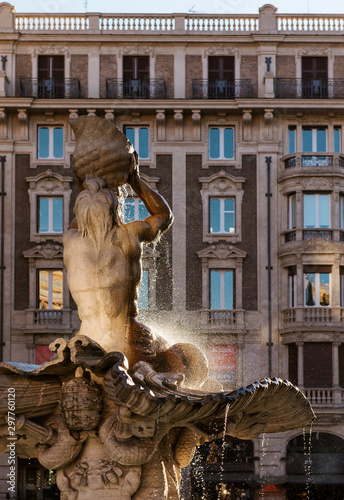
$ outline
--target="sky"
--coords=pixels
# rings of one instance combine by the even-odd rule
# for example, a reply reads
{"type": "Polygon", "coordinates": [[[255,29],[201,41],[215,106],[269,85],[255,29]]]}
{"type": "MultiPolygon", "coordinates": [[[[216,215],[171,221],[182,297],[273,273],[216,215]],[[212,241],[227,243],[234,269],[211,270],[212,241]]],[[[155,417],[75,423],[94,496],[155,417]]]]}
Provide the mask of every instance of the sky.
{"type": "MultiPolygon", "coordinates": [[[[17,12],[32,12],[61,13],[93,12],[112,13],[162,13],[183,12],[229,14],[245,14],[249,13],[254,14],[258,13],[259,8],[265,3],[269,3],[269,0],[176,0],[169,1],[163,0],[132,0],[125,2],[118,0],[32,0],[29,2],[26,0],[9,0],[16,8],[17,12]]],[[[271,2],[274,6],[278,8],[278,13],[321,13],[344,14],[344,0],[276,0],[271,2]]]]}

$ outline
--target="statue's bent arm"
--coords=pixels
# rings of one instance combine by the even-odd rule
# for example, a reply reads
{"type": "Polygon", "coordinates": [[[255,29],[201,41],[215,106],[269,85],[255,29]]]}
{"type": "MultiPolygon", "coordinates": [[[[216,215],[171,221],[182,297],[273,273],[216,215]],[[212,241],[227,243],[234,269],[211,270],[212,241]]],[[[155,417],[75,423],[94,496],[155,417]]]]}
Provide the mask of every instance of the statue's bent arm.
{"type": "Polygon", "coordinates": [[[151,215],[141,222],[137,222],[129,223],[128,226],[131,230],[136,232],[141,242],[149,242],[153,241],[167,230],[171,225],[173,221],[173,215],[169,206],[163,197],[155,191],[149,187],[149,185],[139,176],[137,172],[135,172],[129,177],[128,182],[134,191],[144,203],[147,209],[151,215]]]}

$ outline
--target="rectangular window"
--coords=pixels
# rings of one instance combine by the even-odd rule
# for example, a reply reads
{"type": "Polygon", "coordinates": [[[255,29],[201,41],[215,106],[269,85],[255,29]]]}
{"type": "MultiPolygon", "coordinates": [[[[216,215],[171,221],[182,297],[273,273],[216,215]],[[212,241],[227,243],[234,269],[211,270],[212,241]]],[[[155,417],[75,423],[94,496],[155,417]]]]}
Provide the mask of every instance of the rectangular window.
{"type": "Polygon", "coordinates": [[[234,270],[210,270],[210,310],[234,310],[234,270]]]}
{"type": "Polygon", "coordinates": [[[39,159],[58,159],[63,158],[63,127],[43,127],[38,127],[38,149],[37,154],[39,159]]]}
{"type": "Polygon", "coordinates": [[[340,307],[344,308],[344,268],[342,265],[340,268],[340,307]]]}
{"type": "Polygon", "coordinates": [[[125,127],[125,134],[126,136],[132,144],[134,148],[138,153],[140,159],[149,159],[149,129],[146,127],[142,127],[134,126],[132,127],[125,127]]]}
{"type": "Polygon", "coordinates": [[[308,128],[303,128],[303,152],[327,152],[327,132],[326,128],[310,128],[306,127],[308,128]]]}
{"type": "Polygon", "coordinates": [[[334,152],[336,153],[340,153],[341,151],[341,127],[335,127],[334,130],[334,152]]]}
{"type": "Polygon", "coordinates": [[[296,292],[297,288],[296,287],[297,281],[296,266],[290,266],[288,269],[288,308],[292,308],[296,307],[296,292]]]}
{"type": "Polygon", "coordinates": [[[149,216],[149,213],[142,200],[138,198],[126,198],[124,205],[124,223],[128,223],[134,221],[143,220],[149,216]]]}
{"type": "Polygon", "coordinates": [[[143,271],[142,270],[141,282],[139,287],[138,296],[138,306],[139,310],[147,310],[149,306],[149,273],[147,270],[143,271]]]}
{"type": "Polygon", "coordinates": [[[332,369],[332,344],[329,342],[305,342],[303,348],[304,360],[304,384],[306,388],[330,388],[333,386],[332,369]]]}
{"type": "Polygon", "coordinates": [[[296,128],[295,126],[291,126],[290,128],[289,126],[289,149],[288,153],[291,154],[295,153],[296,151],[296,128]]]}
{"type": "Polygon", "coordinates": [[[211,127],[209,130],[209,159],[234,159],[234,127],[211,127]]]}
{"type": "Polygon", "coordinates": [[[339,210],[340,208],[339,219],[340,229],[344,229],[344,195],[342,194],[340,195],[339,204],[339,210]]]}
{"type": "Polygon", "coordinates": [[[38,197],[38,233],[63,233],[63,198],[56,198],[38,197]]]}
{"type": "Polygon", "coordinates": [[[304,277],[304,300],[305,306],[311,307],[328,306],[330,305],[330,273],[326,272],[305,272],[304,277]]]}
{"type": "Polygon", "coordinates": [[[296,228],[296,193],[289,195],[288,200],[288,229],[292,229],[296,228]]]}
{"type": "Polygon", "coordinates": [[[61,309],[63,306],[63,270],[40,270],[38,273],[38,305],[39,309],[61,309]]]}
{"type": "Polygon", "coordinates": [[[210,198],[210,225],[209,232],[214,234],[215,233],[235,233],[235,198],[210,198]]]}
{"type": "Polygon", "coordinates": [[[308,194],[304,196],[304,228],[330,228],[330,194],[308,194]]]}

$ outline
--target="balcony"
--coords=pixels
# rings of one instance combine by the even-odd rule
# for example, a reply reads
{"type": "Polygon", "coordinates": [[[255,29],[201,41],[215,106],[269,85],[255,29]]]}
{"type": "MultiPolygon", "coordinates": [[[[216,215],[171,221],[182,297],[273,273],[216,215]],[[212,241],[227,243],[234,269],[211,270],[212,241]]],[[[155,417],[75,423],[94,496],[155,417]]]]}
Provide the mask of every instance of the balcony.
{"type": "Polygon", "coordinates": [[[344,321],[344,308],[338,307],[296,307],[283,310],[282,313],[282,323],[284,329],[299,329],[317,326],[325,327],[329,325],[333,327],[337,326],[343,329],[344,321]]]}
{"type": "Polygon", "coordinates": [[[342,406],[344,402],[344,390],[340,388],[341,389],[317,388],[311,388],[307,389],[302,390],[310,403],[314,407],[329,407],[342,406]]]}
{"type": "Polygon", "coordinates": [[[166,99],[166,85],[164,79],[136,80],[126,80],[114,79],[106,79],[106,98],[111,99],[166,99]]]}
{"type": "Polygon", "coordinates": [[[71,328],[71,309],[30,309],[25,312],[27,312],[27,328],[47,329],[58,328],[56,329],[65,328],[71,328]]]}
{"type": "Polygon", "coordinates": [[[32,78],[20,78],[19,97],[30,97],[44,99],[66,98],[71,99],[76,99],[80,98],[80,81],[76,78],[71,78],[58,80],[56,79],[43,79],[43,80],[32,78]]]}
{"type": "Polygon", "coordinates": [[[228,329],[245,328],[245,323],[244,310],[204,310],[200,311],[201,317],[200,315],[201,325],[203,326],[218,329],[228,329]]]}
{"type": "Polygon", "coordinates": [[[308,171],[307,167],[321,167],[328,168],[335,167],[344,168],[344,155],[339,153],[296,153],[289,155],[285,156],[283,159],[285,165],[285,169],[297,167],[306,167],[304,171],[308,171]]]}
{"type": "Polygon", "coordinates": [[[252,90],[251,80],[245,79],[231,81],[227,80],[212,80],[196,79],[192,81],[192,99],[225,99],[248,98],[253,97],[252,90]]]}
{"type": "Polygon", "coordinates": [[[319,79],[307,80],[287,78],[274,78],[274,89],[276,98],[280,98],[293,99],[297,98],[320,99],[344,99],[344,79],[329,79],[325,80],[319,79]]]}

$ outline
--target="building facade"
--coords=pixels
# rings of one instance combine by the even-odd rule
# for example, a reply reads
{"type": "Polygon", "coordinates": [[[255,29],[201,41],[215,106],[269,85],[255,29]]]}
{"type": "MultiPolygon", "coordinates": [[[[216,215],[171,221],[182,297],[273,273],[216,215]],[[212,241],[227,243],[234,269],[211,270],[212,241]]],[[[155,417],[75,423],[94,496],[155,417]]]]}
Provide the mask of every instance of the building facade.
{"type": "MultiPolygon", "coordinates": [[[[343,43],[344,16],[282,15],[271,5],[265,5],[255,15],[155,14],[67,14],[53,15],[16,13],[12,5],[0,3],[0,131],[1,195],[1,321],[0,342],[4,360],[41,364],[51,356],[48,346],[57,337],[69,337],[78,331],[79,322],[75,304],[69,294],[63,261],[62,232],[68,228],[77,191],[71,166],[75,138],[68,122],[84,114],[106,118],[126,134],[139,153],[141,176],[170,203],[175,217],[173,228],[155,248],[145,247],[140,298],[141,318],[162,334],[173,339],[196,342],[208,355],[211,374],[229,390],[268,376],[286,378],[298,385],[312,402],[317,418],[311,429],[266,436],[245,444],[232,440],[214,447],[202,448],[185,476],[184,498],[214,498],[247,493],[253,498],[295,499],[309,493],[313,499],[344,496],[344,332],[344,66],[343,43]]],[[[17,499],[41,499],[50,487],[50,476],[35,463],[21,461],[17,499]]],[[[145,217],[145,206],[129,191],[122,210],[126,221],[145,217]]],[[[7,459],[1,456],[0,498],[5,498],[7,459]]]]}

